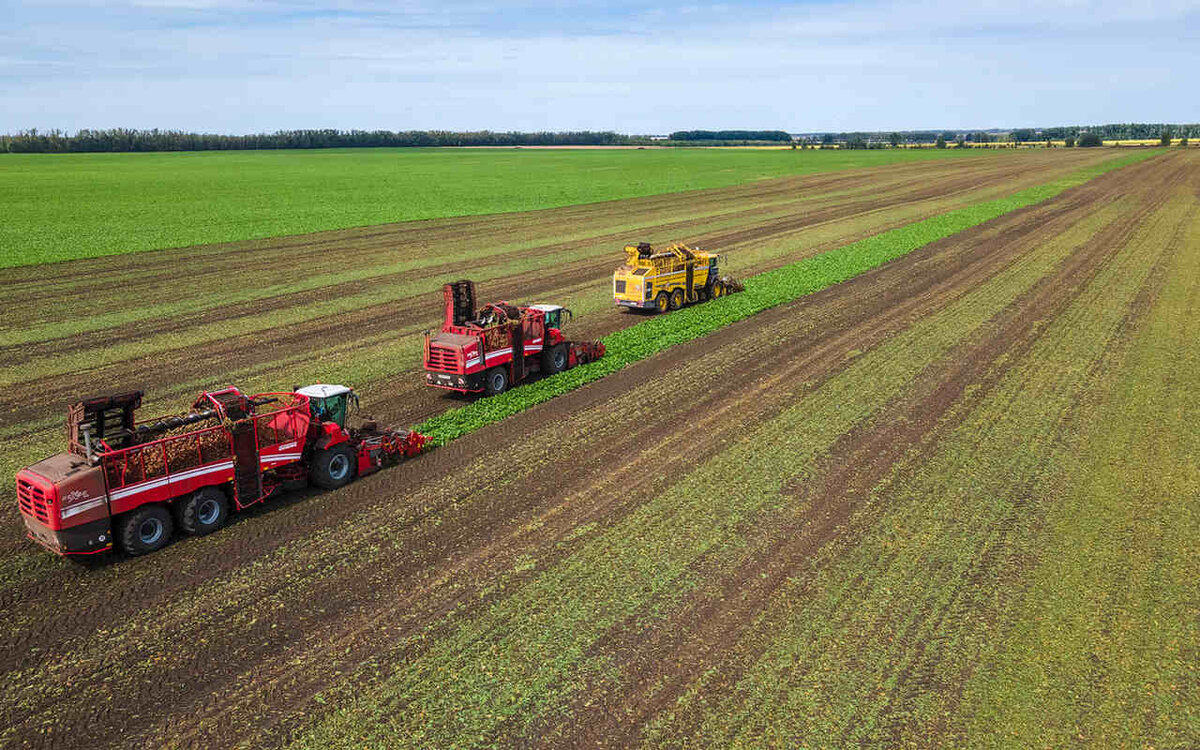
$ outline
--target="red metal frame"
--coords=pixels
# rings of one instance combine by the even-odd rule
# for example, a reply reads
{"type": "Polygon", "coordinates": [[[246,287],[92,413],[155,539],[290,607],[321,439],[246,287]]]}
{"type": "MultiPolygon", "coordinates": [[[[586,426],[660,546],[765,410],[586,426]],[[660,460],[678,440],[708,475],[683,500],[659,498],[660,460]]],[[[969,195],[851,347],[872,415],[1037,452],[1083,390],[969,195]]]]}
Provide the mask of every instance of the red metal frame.
{"type": "MultiPolygon", "coordinates": [[[[109,512],[113,515],[123,513],[148,503],[166,502],[206,486],[222,485],[234,478],[232,438],[224,426],[218,425],[117,450],[104,443],[101,458],[109,500],[109,512]],[[172,456],[182,455],[177,451],[172,454],[167,448],[188,441],[194,441],[197,461],[172,470],[172,456]],[[221,433],[226,449],[206,460],[203,435],[221,433]],[[147,472],[147,454],[158,451],[161,470],[155,467],[153,475],[147,472]],[[130,481],[131,462],[136,466],[135,479],[130,481]]],[[[310,417],[307,396],[293,393],[266,393],[253,395],[251,399],[278,398],[281,405],[265,404],[251,417],[259,450],[260,469],[264,470],[301,460],[310,417]],[[261,434],[263,423],[269,421],[277,439],[282,431],[284,437],[264,443],[261,434]]],[[[237,390],[227,388],[203,394],[197,402],[208,401],[223,417],[224,409],[212,396],[237,390]]]]}
{"type": "MultiPolygon", "coordinates": [[[[424,366],[427,371],[466,376],[478,374],[498,366],[508,366],[511,383],[513,357],[511,344],[512,334],[508,324],[484,328],[472,325],[459,326],[446,322],[442,328],[442,332],[476,339],[474,343],[465,344],[460,347],[451,347],[436,343],[426,336],[424,348],[424,366]],[[495,337],[494,331],[502,331],[505,339],[500,346],[488,347],[488,337],[495,337]],[[434,357],[434,348],[449,352],[454,362],[453,368],[444,364],[445,357],[434,357]]],[[[545,312],[536,308],[515,306],[520,310],[522,326],[525,330],[524,353],[526,357],[539,355],[546,347],[556,345],[564,340],[560,329],[545,329],[545,312]]],[[[482,387],[475,388],[429,383],[433,387],[465,393],[482,391],[482,387]]],[[[485,307],[500,307],[508,305],[502,301],[485,307]]]]}
{"type": "MultiPolygon", "coordinates": [[[[111,533],[109,518],[150,503],[165,503],[207,486],[217,486],[234,481],[234,431],[222,401],[213,397],[231,393],[243,396],[235,387],[202,393],[193,409],[212,409],[223,423],[119,449],[100,439],[91,444],[99,468],[91,469],[92,499],[74,499],[75,490],[64,502],[60,482],[25,468],[17,476],[18,505],[29,526],[28,537],[56,554],[94,554],[112,549],[113,543],[102,535],[111,533]],[[87,545],[88,549],[65,549],[78,543],[87,545]],[[108,541],[101,547],[90,546],[108,541]]],[[[253,407],[253,413],[247,415],[258,452],[260,472],[272,472],[261,480],[262,495],[247,502],[235,497],[239,509],[267,498],[285,483],[307,477],[306,448],[356,443],[359,474],[369,474],[389,463],[419,454],[430,439],[413,431],[405,434],[390,432],[352,436],[337,424],[313,421],[309,397],[295,392],[255,394],[248,401],[273,400],[253,407]]],[[[135,426],[168,419],[161,417],[137,422],[135,426]]]]}

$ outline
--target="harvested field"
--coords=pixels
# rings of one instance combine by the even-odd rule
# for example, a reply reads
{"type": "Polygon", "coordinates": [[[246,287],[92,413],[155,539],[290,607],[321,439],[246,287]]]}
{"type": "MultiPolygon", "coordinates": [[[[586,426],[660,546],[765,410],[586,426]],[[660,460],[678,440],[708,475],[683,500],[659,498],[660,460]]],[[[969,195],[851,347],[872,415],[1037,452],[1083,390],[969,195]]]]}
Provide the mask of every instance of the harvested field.
{"type": "MultiPolygon", "coordinates": [[[[90,569],[68,566],[6,538],[0,570],[2,741],[28,744],[390,746],[710,744],[717,747],[807,744],[1187,745],[1199,726],[1195,674],[1200,570],[1190,550],[1199,534],[1196,418],[1200,367],[1200,154],[1171,152],[928,246],[852,280],[689,342],[350,487],[253,514],[216,536],[178,543],[150,557],[90,569]]],[[[67,301],[8,328],[34,356],[6,390],[4,441],[29,455],[55,449],[59,395],[97,378],[180,398],[208,380],[351,379],[390,418],[414,420],[446,405],[411,385],[414,335],[437,319],[436,285],[478,262],[495,295],[565,299],[581,313],[577,329],[593,336],[629,323],[606,306],[613,251],[631,231],[655,241],[677,237],[728,252],[735,272],[761,271],[910,220],[1049,180],[1109,153],[1024,152],[985,162],[957,161],[839,174],[611,206],[562,209],[558,224],[515,216],[363,232],[344,258],[411,241],[403,262],[428,264],[347,280],[327,253],[348,235],[211,249],[192,258],[162,252],[14,279],[0,293],[13,301],[63,297],[67,301]],[[243,306],[219,304],[217,261],[235,261],[277,278],[243,306]],[[97,285],[123,317],[86,338],[66,305],[97,285]],[[163,288],[163,313],[123,304],[119,288],[163,288]],[[318,289],[279,291],[306,282],[303,264],[325,256],[330,283],[318,289]],[[217,332],[271,327],[271,347],[217,332]],[[319,363],[300,359],[310,346],[322,347],[319,363]],[[470,250],[503,247],[481,263],[470,250]]]]}
{"type": "Polygon", "coordinates": [[[946,160],[761,182],[746,186],[520,214],[400,224],[242,244],[148,253],[0,272],[0,355],[23,363],[0,373],[6,387],[0,401],[6,419],[0,443],[23,446],[19,456],[9,450],[0,465],[14,470],[33,453],[54,450],[62,404],[102,383],[145,389],[148,411],[170,411],[203,387],[235,382],[249,389],[269,390],[294,381],[346,381],[362,389],[368,403],[390,402],[386,417],[413,423],[445,408],[446,400],[422,387],[413,372],[419,361],[419,334],[440,320],[440,284],[470,274],[485,297],[563,301],[576,311],[575,335],[592,338],[638,320],[612,308],[607,282],[625,241],[682,239],[728,253],[730,271],[747,276],[917,219],[1045,182],[1117,154],[1082,151],[1067,153],[1029,152],[984,159],[946,160]]]}

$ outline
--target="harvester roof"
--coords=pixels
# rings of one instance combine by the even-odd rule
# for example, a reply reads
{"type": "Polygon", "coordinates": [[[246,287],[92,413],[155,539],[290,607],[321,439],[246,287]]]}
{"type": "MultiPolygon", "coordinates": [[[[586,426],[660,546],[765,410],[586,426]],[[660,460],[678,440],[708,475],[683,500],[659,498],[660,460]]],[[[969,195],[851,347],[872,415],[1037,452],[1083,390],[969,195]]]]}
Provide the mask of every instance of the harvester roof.
{"type": "Polygon", "coordinates": [[[343,385],[321,384],[314,384],[298,389],[296,393],[313,398],[326,398],[349,393],[351,389],[343,385]]]}

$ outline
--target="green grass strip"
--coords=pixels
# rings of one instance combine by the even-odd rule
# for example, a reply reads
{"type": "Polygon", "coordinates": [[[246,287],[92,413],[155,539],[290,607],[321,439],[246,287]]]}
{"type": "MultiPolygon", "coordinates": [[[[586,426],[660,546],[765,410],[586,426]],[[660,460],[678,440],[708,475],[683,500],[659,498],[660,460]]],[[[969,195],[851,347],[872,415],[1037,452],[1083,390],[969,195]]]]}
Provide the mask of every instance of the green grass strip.
{"type": "Polygon", "coordinates": [[[894,229],[747,279],[745,292],[649,319],[603,338],[607,354],[600,360],[446,412],[421,423],[415,429],[432,438],[433,445],[441,445],[599,379],[671,347],[702,337],[730,324],[852,278],[927,245],[1019,209],[1041,203],[1102,174],[1139,162],[1163,151],[1155,150],[1133,154],[1083,169],[1058,180],[1021,191],[1010,196],[962,208],[894,229]]]}

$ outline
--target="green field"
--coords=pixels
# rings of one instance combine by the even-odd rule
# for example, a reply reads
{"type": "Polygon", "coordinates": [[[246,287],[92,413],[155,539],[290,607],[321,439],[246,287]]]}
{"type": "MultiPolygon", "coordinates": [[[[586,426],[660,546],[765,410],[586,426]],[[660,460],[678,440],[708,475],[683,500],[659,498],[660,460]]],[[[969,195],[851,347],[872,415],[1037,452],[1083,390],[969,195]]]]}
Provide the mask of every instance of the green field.
{"type": "Polygon", "coordinates": [[[402,221],[531,210],[698,189],[723,187],[763,179],[931,159],[995,157],[977,150],[797,151],[789,150],[547,150],[347,149],[337,150],[125,154],[4,155],[0,160],[0,205],[6,218],[0,226],[0,268],[192,245],[236,241],[402,221]]]}
{"type": "Polygon", "coordinates": [[[1063,148],[909,164],[566,207],[0,269],[0,350],[4,355],[0,464],[7,473],[63,448],[63,406],[78,396],[134,387],[146,391],[145,417],[181,412],[200,390],[234,383],[252,393],[316,381],[352,384],[379,424],[421,427],[439,447],[333,492],[298,492],[256,507],[210,537],[178,539],[153,555],[72,566],[23,540],[13,485],[1,490],[7,533],[0,536],[0,672],[0,745],[151,747],[922,747],[1195,747],[1200,731],[1200,572],[1199,437],[1200,334],[1200,152],[1063,148]],[[423,331],[439,326],[444,280],[474,278],[482,298],[558,302],[575,310],[569,337],[606,341],[606,358],[480,401],[445,396],[422,384],[423,331]],[[610,278],[622,242],[641,238],[718,248],[745,292],[661,316],[629,315],[613,306],[610,278]]]}

